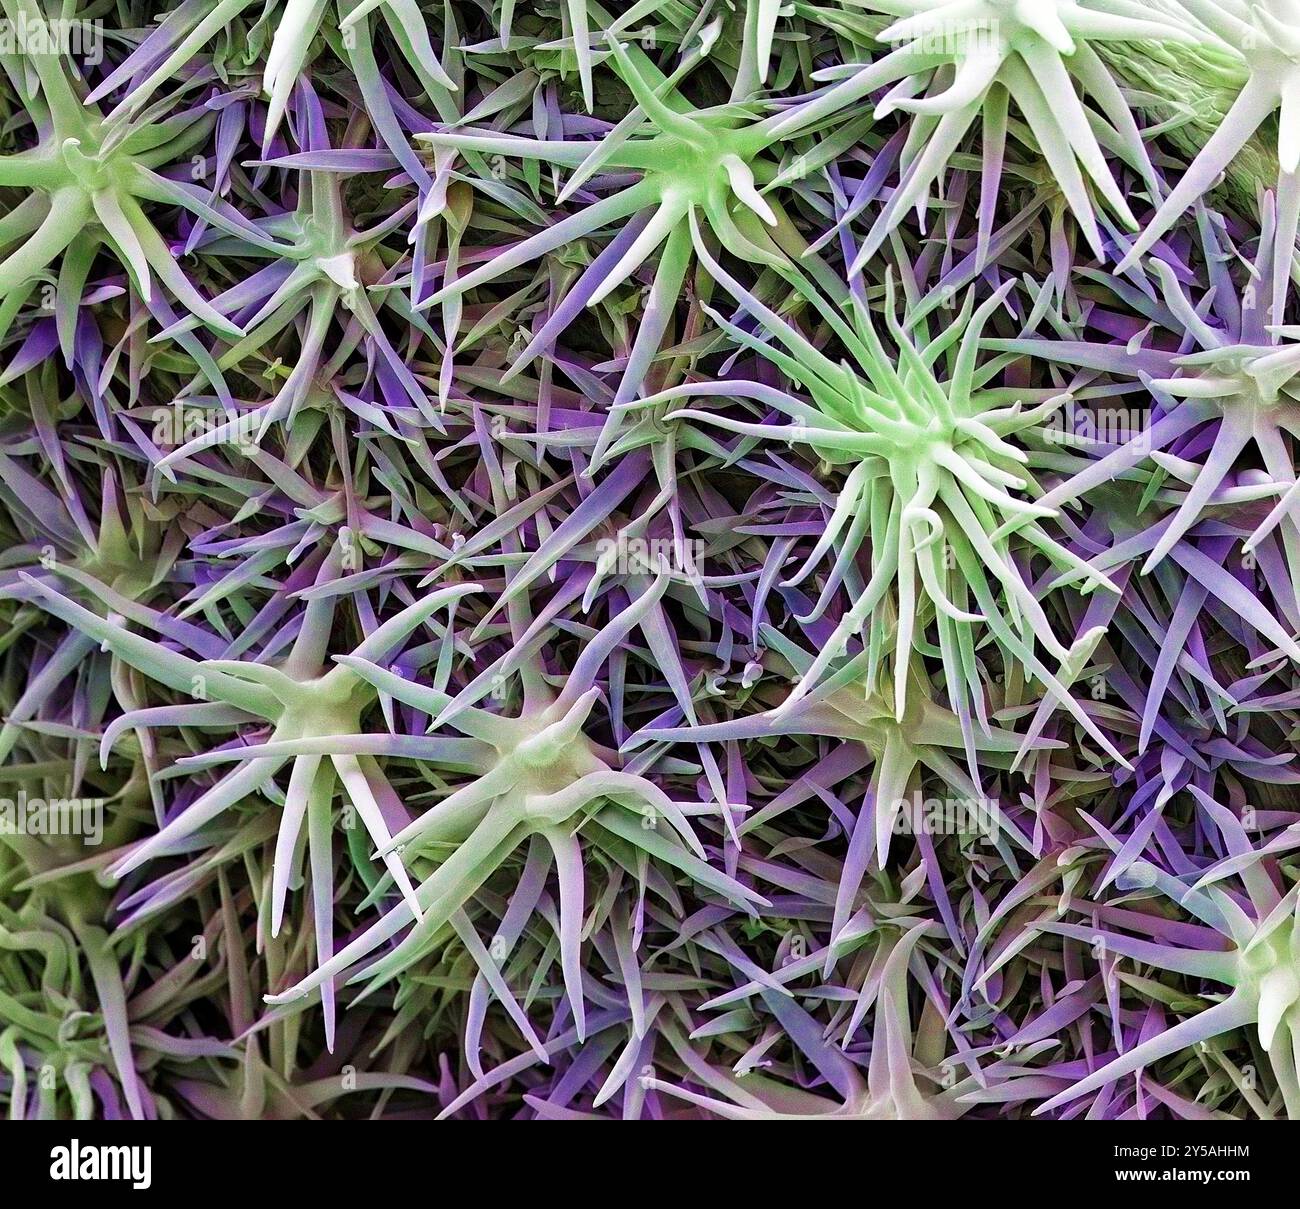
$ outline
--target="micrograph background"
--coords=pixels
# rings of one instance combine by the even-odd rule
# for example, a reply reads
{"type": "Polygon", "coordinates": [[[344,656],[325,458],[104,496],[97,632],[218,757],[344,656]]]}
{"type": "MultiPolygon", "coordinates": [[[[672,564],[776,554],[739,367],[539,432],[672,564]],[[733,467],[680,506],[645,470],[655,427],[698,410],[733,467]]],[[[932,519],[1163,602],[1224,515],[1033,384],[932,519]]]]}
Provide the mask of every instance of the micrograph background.
{"type": "Polygon", "coordinates": [[[450,0],[0,0],[0,1111],[10,1119],[1300,1119],[1300,479],[1300,317],[1294,293],[1300,193],[1300,5],[1293,0],[450,0]]]}

